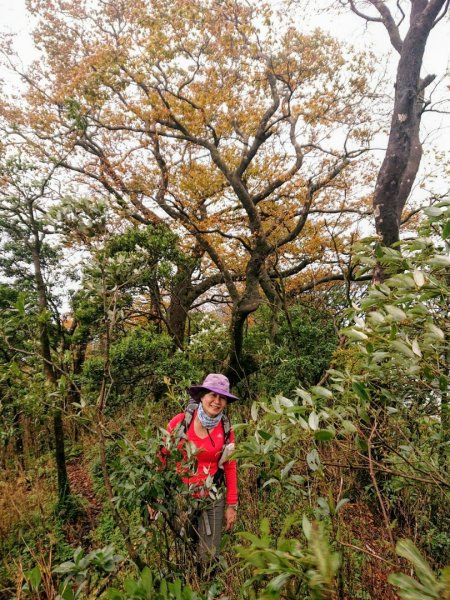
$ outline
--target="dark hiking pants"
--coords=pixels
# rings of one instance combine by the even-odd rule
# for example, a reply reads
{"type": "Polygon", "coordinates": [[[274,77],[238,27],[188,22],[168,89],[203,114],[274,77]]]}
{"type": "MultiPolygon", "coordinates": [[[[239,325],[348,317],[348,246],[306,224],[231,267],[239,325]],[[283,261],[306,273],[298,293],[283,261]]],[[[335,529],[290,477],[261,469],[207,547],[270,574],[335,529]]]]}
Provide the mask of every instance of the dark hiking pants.
{"type": "Polygon", "coordinates": [[[216,500],[210,508],[201,512],[197,522],[198,540],[198,557],[200,562],[205,566],[211,564],[219,552],[225,507],[225,497],[224,496],[216,500]]]}

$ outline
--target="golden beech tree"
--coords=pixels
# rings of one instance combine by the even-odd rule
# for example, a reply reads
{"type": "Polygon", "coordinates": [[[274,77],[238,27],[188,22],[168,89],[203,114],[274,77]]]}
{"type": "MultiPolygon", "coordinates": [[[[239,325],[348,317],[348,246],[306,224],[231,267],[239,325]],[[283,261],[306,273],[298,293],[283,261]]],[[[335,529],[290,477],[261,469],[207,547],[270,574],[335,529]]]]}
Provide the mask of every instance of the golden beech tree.
{"type": "MultiPolygon", "coordinates": [[[[90,186],[106,188],[125,217],[144,223],[166,220],[180,233],[185,250],[195,249],[196,262],[188,277],[203,276],[197,290],[207,291],[213,285],[224,285],[232,308],[229,374],[242,377],[241,357],[243,330],[247,317],[259,307],[264,294],[275,306],[279,300],[277,280],[305,275],[297,284],[308,286],[306,274],[313,264],[322,263],[324,281],[344,278],[341,254],[356,231],[357,220],[367,213],[366,189],[373,173],[366,153],[377,124],[370,119],[376,100],[369,83],[373,70],[373,58],[343,47],[319,30],[307,35],[297,29],[287,14],[275,13],[268,3],[231,0],[155,0],[151,2],[135,0],[28,0],[28,7],[38,19],[34,40],[43,54],[23,76],[29,85],[20,109],[3,107],[16,132],[34,145],[35,151],[46,156],[90,186]]],[[[15,59],[4,50],[12,66],[15,59]]]]}

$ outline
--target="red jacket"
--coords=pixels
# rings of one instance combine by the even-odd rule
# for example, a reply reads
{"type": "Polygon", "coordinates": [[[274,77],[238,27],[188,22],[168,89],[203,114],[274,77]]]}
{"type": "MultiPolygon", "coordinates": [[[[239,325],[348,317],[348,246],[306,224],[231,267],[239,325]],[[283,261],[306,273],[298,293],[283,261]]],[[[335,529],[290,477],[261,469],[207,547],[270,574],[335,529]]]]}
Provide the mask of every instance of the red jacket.
{"type": "MultiPolygon", "coordinates": [[[[188,477],[184,477],[183,480],[187,485],[195,485],[202,489],[208,475],[213,477],[217,470],[224,443],[224,430],[221,422],[215,428],[210,431],[210,435],[205,438],[201,438],[196,435],[194,427],[194,422],[196,413],[195,412],[187,433],[187,439],[195,445],[200,451],[195,455],[197,462],[197,469],[195,473],[188,477]]],[[[227,504],[236,504],[238,500],[237,479],[237,469],[235,460],[229,460],[224,463],[225,480],[227,492],[226,498],[227,504]]],[[[168,424],[167,428],[170,433],[183,421],[185,414],[180,412],[168,424]]],[[[231,429],[229,443],[234,442],[234,433],[231,429]]]]}

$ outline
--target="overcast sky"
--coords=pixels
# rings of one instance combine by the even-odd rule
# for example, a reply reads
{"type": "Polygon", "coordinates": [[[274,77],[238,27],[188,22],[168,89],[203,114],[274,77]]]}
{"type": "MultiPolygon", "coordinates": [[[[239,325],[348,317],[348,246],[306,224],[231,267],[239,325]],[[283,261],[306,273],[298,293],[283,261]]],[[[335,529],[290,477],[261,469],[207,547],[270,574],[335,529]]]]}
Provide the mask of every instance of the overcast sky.
{"type": "MultiPolygon", "coordinates": [[[[389,47],[387,35],[381,24],[372,23],[367,28],[361,19],[353,15],[347,17],[339,16],[331,18],[329,13],[325,19],[322,14],[317,14],[314,20],[316,25],[328,28],[334,35],[355,41],[359,41],[374,44],[381,51],[389,47]]],[[[25,8],[25,0],[0,0],[0,30],[18,34],[18,47],[24,59],[32,54],[32,44],[27,33],[30,27],[30,21],[25,8]]],[[[450,24],[448,19],[439,24],[435,31],[433,31],[428,43],[424,63],[424,74],[437,72],[442,76],[450,67],[450,24]]],[[[304,6],[308,5],[311,12],[311,6],[320,5],[322,0],[317,0],[313,3],[306,1],[304,6]]]]}
{"type": "Polygon", "coordinates": [[[31,43],[26,33],[29,28],[29,23],[25,7],[25,0],[0,0],[0,31],[5,31],[11,33],[18,33],[21,41],[26,40],[27,42],[27,47],[23,49],[29,52],[31,48],[31,43]]]}
{"type": "MultiPolygon", "coordinates": [[[[391,67],[394,77],[394,71],[397,61],[397,56],[391,49],[388,38],[383,26],[372,22],[367,28],[363,20],[353,15],[331,17],[329,13],[325,16],[317,12],[317,7],[323,4],[326,0],[303,0],[301,15],[307,12],[312,12],[314,26],[320,26],[329,30],[333,35],[363,46],[371,45],[380,53],[391,52],[392,56],[391,67]]],[[[438,88],[435,93],[435,97],[450,99],[450,43],[450,22],[448,18],[440,22],[432,33],[427,45],[422,74],[426,75],[432,73],[437,75],[436,81],[438,88]]],[[[29,35],[30,27],[30,21],[25,9],[25,0],[0,0],[0,32],[17,33],[16,48],[23,62],[27,63],[33,57],[33,46],[29,35]]],[[[439,145],[443,145],[443,149],[450,150],[450,118],[437,115],[425,122],[427,133],[432,132],[433,139],[439,140],[439,145]],[[443,128],[447,129],[447,135],[443,135],[443,128]]],[[[0,79],[9,80],[9,75],[0,71],[0,79]]]]}

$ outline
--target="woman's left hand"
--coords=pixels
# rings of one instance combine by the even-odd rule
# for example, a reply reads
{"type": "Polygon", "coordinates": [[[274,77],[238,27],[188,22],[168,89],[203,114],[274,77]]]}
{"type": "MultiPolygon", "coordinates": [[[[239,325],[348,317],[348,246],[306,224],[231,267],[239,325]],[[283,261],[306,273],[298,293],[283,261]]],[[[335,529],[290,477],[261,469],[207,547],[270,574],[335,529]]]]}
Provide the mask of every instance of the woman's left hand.
{"type": "Polygon", "coordinates": [[[225,531],[229,531],[232,529],[236,522],[237,518],[237,511],[236,507],[232,506],[227,506],[225,513],[225,531]]]}

